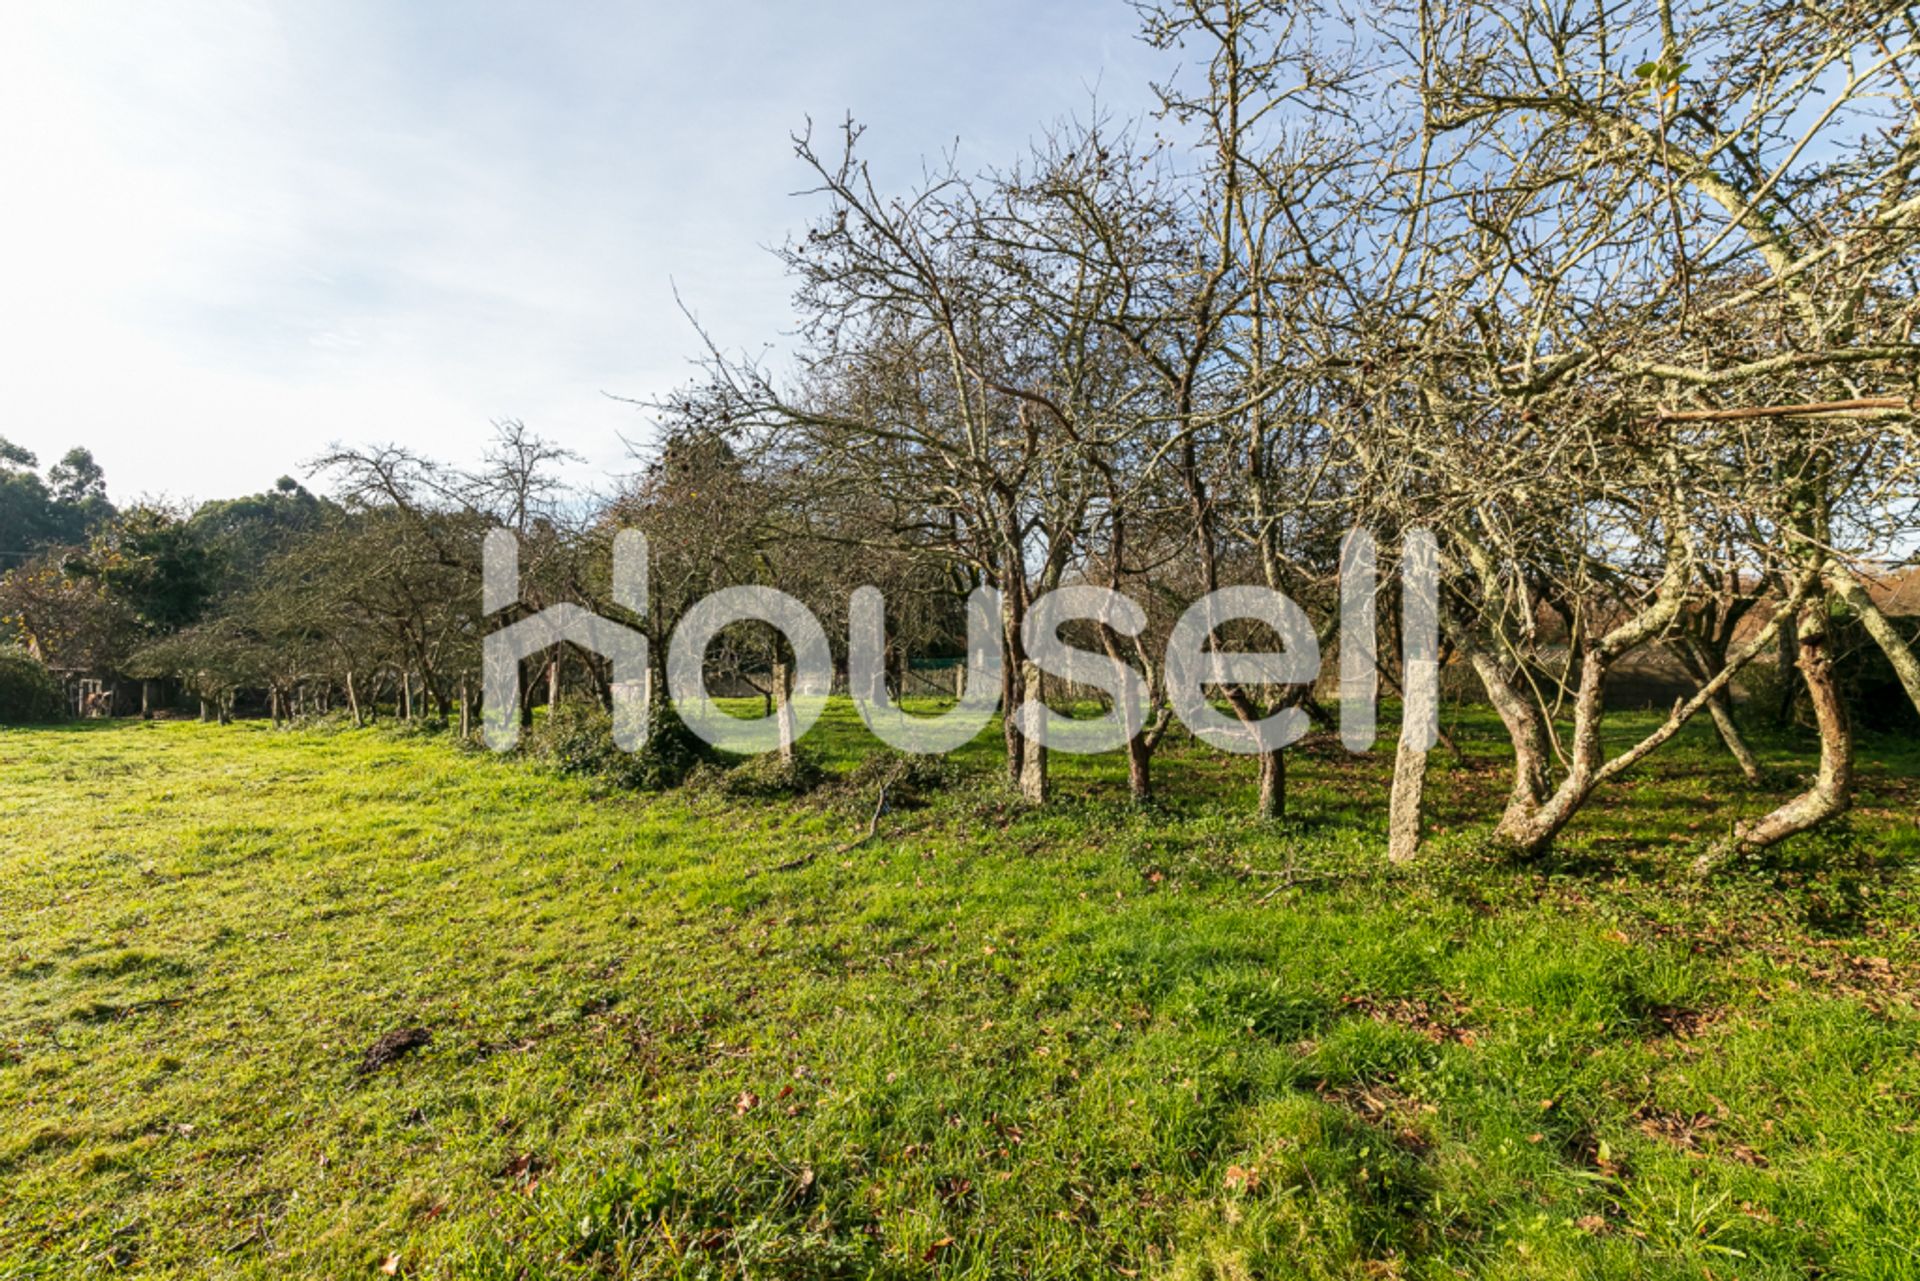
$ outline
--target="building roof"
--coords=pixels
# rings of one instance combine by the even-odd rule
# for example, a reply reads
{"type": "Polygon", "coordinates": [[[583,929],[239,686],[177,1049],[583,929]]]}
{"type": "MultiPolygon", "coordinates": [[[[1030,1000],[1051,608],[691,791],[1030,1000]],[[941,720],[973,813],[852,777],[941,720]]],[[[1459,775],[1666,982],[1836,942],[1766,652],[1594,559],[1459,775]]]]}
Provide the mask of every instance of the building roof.
{"type": "Polygon", "coordinates": [[[1901,617],[1920,617],[1920,567],[1910,567],[1870,579],[1867,586],[1876,603],[1886,615],[1901,617]]]}

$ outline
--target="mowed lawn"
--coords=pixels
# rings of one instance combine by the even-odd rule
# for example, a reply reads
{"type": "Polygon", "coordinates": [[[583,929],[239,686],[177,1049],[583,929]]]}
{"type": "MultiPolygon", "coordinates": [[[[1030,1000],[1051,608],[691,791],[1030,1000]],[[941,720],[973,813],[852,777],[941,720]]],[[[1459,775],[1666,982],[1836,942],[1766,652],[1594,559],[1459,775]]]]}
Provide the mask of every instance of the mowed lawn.
{"type": "MultiPolygon", "coordinates": [[[[1682,870],[1701,844],[1791,789],[1808,762],[1796,740],[1762,741],[1773,778],[1756,793],[1694,732],[1598,800],[1548,863],[1517,868],[1480,844],[1505,788],[1495,727],[1470,716],[1451,726],[1464,758],[1436,755],[1437,840],[1418,866],[1390,871],[1382,860],[1386,754],[1298,753],[1289,820],[1249,822],[1250,765],[1178,743],[1158,763],[1166,797],[1145,812],[1126,805],[1120,760],[1060,761],[1058,805],[1023,811],[1000,789],[984,739],[949,788],[868,828],[875,788],[843,781],[801,801],[619,795],[428,735],[162,723],[0,732],[0,1276],[331,1276],[1566,1277],[1888,1277],[1920,1275],[1919,748],[1871,741],[1853,822],[1696,888],[1682,870]]],[[[849,710],[837,707],[809,743],[844,773],[868,748],[849,710]]]]}

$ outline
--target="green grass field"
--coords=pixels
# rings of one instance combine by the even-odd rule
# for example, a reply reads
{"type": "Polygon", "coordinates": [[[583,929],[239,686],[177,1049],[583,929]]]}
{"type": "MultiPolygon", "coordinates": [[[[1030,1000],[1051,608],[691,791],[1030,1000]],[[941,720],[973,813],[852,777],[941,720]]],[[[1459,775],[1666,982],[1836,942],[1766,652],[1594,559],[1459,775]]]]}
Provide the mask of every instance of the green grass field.
{"type": "MultiPolygon", "coordinates": [[[[1417,867],[1384,866],[1384,774],[1389,756],[1299,755],[1288,821],[1249,822],[1250,766],[1181,744],[1162,753],[1163,802],[1146,812],[1125,805],[1120,760],[1061,760],[1059,804],[1025,812],[999,788],[984,739],[950,789],[867,830],[872,792],[844,783],[797,802],[615,795],[428,735],[165,723],[0,732],[0,1276],[465,1276],[1431,1277],[1458,1276],[1894,1277],[1920,1275],[1919,747],[1872,742],[1852,824],[1696,887],[1683,874],[1691,852],[1793,786],[1797,745],[1766,740],[1771,790],[1747,791],[1704,736],[1690,735],[1597,801],[1550,863],[1516,868],[1478,843],[1505,789],[1494,725],[1469,718],[1453,727],[1466,759],[1436,758],[1437,840],[1417,867]],[[387,1033],[419,1027],[431,1041],[368,1071],[367,1051],[387,1033]]],[[[810,743],[843,772],[867,749],[850,711],[837,707],[810,743]]]]}

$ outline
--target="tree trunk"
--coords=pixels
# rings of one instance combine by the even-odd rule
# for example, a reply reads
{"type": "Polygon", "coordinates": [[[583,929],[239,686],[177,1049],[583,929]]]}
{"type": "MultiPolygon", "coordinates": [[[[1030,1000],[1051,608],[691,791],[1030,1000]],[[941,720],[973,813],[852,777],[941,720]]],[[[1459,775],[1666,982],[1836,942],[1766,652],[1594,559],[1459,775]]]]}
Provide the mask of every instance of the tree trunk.
{"type": "MultiPolygon", "coordinates": [[[[1574,702],[1574,719],[1568,772],[1560,784],[1534,805],[1520,805],[1517,793],[1493,835],[1525,858],[1543,854],[1596,787],[1605,756],[1601,738],[1605,686],[1611,661],[1598,648],[1587,648],[1581,656],[1579,684],[1574,702]]],[[[1544,743],[1543,719],[1537,714],[1533,719],[1544,743]]],[[[1529,701],[1526,706],[1531,710],[1537,706],[1529,701]]],[[[1544,759],[1540,766],[1544,778],[1544,759]]]]}
{"type": "Polygon", "coordinates": [[[1475,647],[1468,656],[1507,732],[1514,751],[1513,782],[1501,826],[1521,821],[1543,803],[1550,793],[1549,756],[1545,727],[1537,707],[1531,699],[1514,688],[1497,660],[1475,647]]]}
{"type": "Polygon", "coordinates": [[[1151,770],[1152,747],[1147,743],[1145,734],[1136,734],[1127,744],[1128,781],[1130,796],[1135,803],[1148,802],[1152,797],[1151,770]]]}
{"type": "Polygon", "coordinates": [[[347,670],[346,677],[346,694],[353,723],[357,729],[363,725],[361,708],[357,697],[354,674],[351,668],[347,670]]]}
{"type": "Polygon", "coordinates": [[[1703,855],[1693,864],[1696,874],[1707,874],[1736,853],[1760,851],[1842,814],[1850,807],[1853,769],[1853,740],[1845,706],[1832,672],[1823,621],[1810,613],[1802,618],[1797,664],[1811,701],[1820,740],[1821,753],[1818,770],[1810,788],[1752,824],[1737,825],[1732,839],[1703,855]]]}
{"type": "Polygon", "coordinates": [[[1008,784],[1016,789],[1020,786],[1024,756],[1024,737],[1019,726],[1024,692],[1014,662],[1008,661],[1002,664],[1002,700],[1003,734],[1008,784]]]}
{"type": "Polygon", "coordinates": [[[1761,770],[1757,758],[1742,736],[1734,719],[1729,702],[1723,695],[1717,695],[1708,701],[1707,710],[1723,743],[1736,761],[1745,779],[1750,783],[1761,782],[1761,770]]]}
{"type": "MultiPolygon", "coordinates": [[[[1761,771],[1756,757],[1740,732],[1734,720],[1730,702],[1723,692],[1715,695],[1707,702],[1707,710],[1724,745],[1737,762],[1748,783],[1759,783],[1761,771]]],[[[1703,686],[1710,681],[1712,671],[1725,665],[1724,655],[1718,663],[1711,662],[1711,655],[1702,655],[1693,642],[1682,640],[1672,647],[1691,679],[1703,686]]]]}
{"type": "Polygon", "coordinates": [[[1780,676],[1781,692],[1775,715],[1776,726],[1786,729],[1792,722],[1794,705],[1797,693],[1795,683],[1790,674],[1798,664],[1799,646],[1796,620],[1790,619],[1784,622],[1779,632],[1777,670],[1780,676]]]}
{"type": "Polygon", "coordinates": [[[1006,784],[1037,805],[1046,799],[1046,753],[1021,730],[1021,710],[1029,697],[1042,697],[1039,669],[1027,660],[1027,651],[1019,633],[1026,614],[1016,596],[1021,584],[1016,584],[1000,597],[1000,732],[1006,741],[1006,784]]]}
{"type": "Polygon", "coordinates": [[[1404,719],[1397,746],[1390,800],[1388,850],[1389,862],[1398,864],[1409,861],[1417,854],[1422,834],[1423,803],[1429,750],[1415,746],[1415,736],[1408,732],[1404,719]]]}
{"type": "MultiPolygon", "coordinates": [[[[1046,747],[1035,738],[1020,734],[1021,755],[1018,778],[1021,795],[1031,805],[1044,805],[1049,794],[1048,755],[1046,747]]],[[[1027,696],[1036,701],[1044,700],[1044,689],[1041,670],[1029,660],[1022,660],[1022,683],[1027,696]]]]}
{"type": "Polygon", "coordinates": [[[772,695],[775,699],[779,742],[779,757],[784,763],[794,760],[796,732],[796,722],[791,699],[791,670],[785,662],[775,662],[772,672],[772,695]]]}
{"type": "Polygon", "coordinates": [[[470,686],[468,679],[463,676],[459,688],[459,735],[462,742],[468,741],[471,736],[471,709],[470,686]]]}
{"type": "Polygon", "coordinates": [[[547,702],[550,712],[559,706],[562,678],[560,654],[557,650],[548,668],[548,689],[547,702]]]}
{"type": "MultiPolygon", "coordinates": [[[[1255,813],[1261,819],[1284,817],[1286,808],[1286,765],[1280,750],[1258,754],[1258,790],[1255,813]]],[[[1262,718],[1262,709],[1254,703],[1244,688],[1238,685],[1228,685],[1222,691],[1230,708],[1243,725],[1251,726],[1262,718]]]]}
{"type": "Polygon", "coordinates": [[[1273,819],[1283,817],[1286,811],[1287,793],[1286,764],[1284,750],[1275,750],[1259,754],[1258,795],[1256,805],[1256,816],[1263,819],[1273,819]]]}

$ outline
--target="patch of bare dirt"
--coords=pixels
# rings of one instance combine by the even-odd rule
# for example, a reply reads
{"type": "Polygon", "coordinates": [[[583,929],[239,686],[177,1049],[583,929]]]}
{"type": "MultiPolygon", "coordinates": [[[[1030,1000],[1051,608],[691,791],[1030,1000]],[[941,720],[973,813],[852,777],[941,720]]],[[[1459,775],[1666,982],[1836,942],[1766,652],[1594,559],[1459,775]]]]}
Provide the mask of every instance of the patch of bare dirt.
{"type": "Polygon", "coordinates": [[[365,1052],[356,1069],[360,1075],[369,1075],[432,1043],[432,1032],[422,1026],[412,1026],[391,1031],[377,1039],[365,1052]]]}

